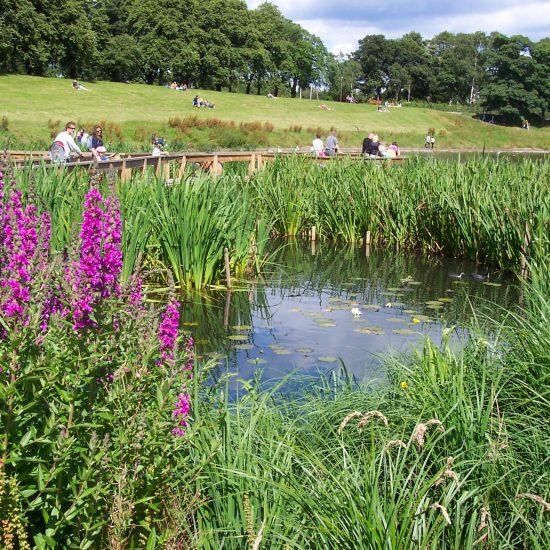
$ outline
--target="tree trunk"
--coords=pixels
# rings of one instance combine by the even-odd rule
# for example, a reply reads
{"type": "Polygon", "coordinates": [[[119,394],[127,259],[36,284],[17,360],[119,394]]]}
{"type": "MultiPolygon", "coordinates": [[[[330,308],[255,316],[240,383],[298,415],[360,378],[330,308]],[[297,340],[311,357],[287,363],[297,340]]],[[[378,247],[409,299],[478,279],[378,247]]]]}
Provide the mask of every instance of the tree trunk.
{"type": "Polygon", "coordinates": [[[294,98],[296,97],[297,91],[298,79],[295,77],[292,78],[291,93],[291,97],[294,98]]]}

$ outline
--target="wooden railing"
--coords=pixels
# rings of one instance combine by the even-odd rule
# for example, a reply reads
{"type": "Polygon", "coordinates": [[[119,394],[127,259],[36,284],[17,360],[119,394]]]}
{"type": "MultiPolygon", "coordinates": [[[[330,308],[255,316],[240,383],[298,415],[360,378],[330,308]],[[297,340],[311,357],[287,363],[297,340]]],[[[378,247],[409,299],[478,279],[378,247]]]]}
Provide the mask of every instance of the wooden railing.
{"type": "MultiPolygon", "coordinates": [[[[310,151],[279,151],[275,152],[233,152],[199,153],[186,152],[164,154],[156,157],[142,153],[125,155],[120,158],[96,162],[99,172],[116,171],[122,181],[129,181],[136,170],[144,173],[152,166],[157,176],[162,176],[165,180],[182,178],[187,167],[191,166],[196,171],[208,172],[215,176],[220,175],[223,171],[223,165],[228,162],[240,162],[248,164],[248,173],[251,174],[257,170],[262,168],[264,164],[279,156],[300,154],[319,162],[328,162],[345,158],[362,158],[359,152],[353,151],[345,152],[337,157],[321,158],[315,158],[310,151]]],[[[55,167],[62,167],[68,170],[80,169],[84,168],[89,169],[94,163],[91,153],[84,153],[82,158],[75,162],[64,163],[60,165],[52,162],[47,152],[41,151],[36,152],[10,151],[9,154],[16,167],[43,165],[55,167]]],[[[402,160],[402,156],[395,159],[370,159],[373,160],[402,160]]]]}

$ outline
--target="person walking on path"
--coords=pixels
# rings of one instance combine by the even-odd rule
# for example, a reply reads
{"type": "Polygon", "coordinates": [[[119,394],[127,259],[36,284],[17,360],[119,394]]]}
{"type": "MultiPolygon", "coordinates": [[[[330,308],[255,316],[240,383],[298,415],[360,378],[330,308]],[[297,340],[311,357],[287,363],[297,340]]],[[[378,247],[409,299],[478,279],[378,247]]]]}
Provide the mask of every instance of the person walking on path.
{"type": "Polygon", "coordinates": [[[327,137],[326,142],[326,153],[329,157],[338,155],[338,150],[339,146],[338,145],[338,140],[334,129],[331,129],[327,137]]]}
{"type": "Polygon", "coordinates": [[[76,125],[73,121],[69,121],[66,125],[65,130],[57,134],[50,148],[50,158],[55,162],[66,162],[70,160],[71,153],[76,153],[80,158],[82,155],[82,151],[76,143],[74,137],[76,129],[76,125]]]}

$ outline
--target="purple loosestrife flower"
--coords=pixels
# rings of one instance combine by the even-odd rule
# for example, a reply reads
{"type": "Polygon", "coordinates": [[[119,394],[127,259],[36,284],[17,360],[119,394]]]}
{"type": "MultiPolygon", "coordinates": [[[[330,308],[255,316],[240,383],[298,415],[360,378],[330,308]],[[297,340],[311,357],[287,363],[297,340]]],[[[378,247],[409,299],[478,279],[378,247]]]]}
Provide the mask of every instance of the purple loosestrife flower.
{"type": "Polygon", "coordinates": [[[189,416],[190,410],[190,395],[186,392],[182,392],[177,396],[172,415],[174,419],[176,419],[179,425],[171,430],[173,435],[181,437],[185,435],[184,429],[188,424],[187,420],[189,416]]]}
{"type": "Polygon", "coordinates": [[[29,205],[23,210],[20,190],[13,189],[3,209],[2,230],[3,238],[1,255],[4,263],[0,267],[0,290],[4,290],[0,298],[3,314],[7,317],[22,318],[24,324],[29,321],[23,317],[30,299],[30,287],[33,277],[33,265],[38,252],[37,241],[37,233],[38,219],[34,205],[29,205]]]}
{"type": "Polygon", "coordinates": [[[162,318],[159,330],[159,337],[161,357],[162,361],[172,363],[174,362],[174,354],[176,341],[178,333],[179,319],[180,316],[179,311],[180,303],[173,297],[167,306],[162,318]]]}
{"type": "Polygon", "coordinates": [[[76,296],[73,305],[74,328],[78,330],[93,324],[90,316],[101,299],[114,295],[120,296],[120,286],[118,281],[122,268],[120,204],[118,198],[113,196],[105,201],[96,187],[92,187],[85,197],[83,219],[80,236],[80,254],[79,261],[74,278],[74,288],[76,296]]]}
{"type": "Polygon", "coordinates": [[[120,296],[121,289],[118,281],[122,268],[123,262],[121,246],[122,240],[120,210],[120,203],[118,197],[113,195],[105,201],[106,211],[104,215],[102,239],[103,239],[103,255],[101,263],[101,283],[102,287],[101,291],[103,299],[113,294],[120,296]]]}

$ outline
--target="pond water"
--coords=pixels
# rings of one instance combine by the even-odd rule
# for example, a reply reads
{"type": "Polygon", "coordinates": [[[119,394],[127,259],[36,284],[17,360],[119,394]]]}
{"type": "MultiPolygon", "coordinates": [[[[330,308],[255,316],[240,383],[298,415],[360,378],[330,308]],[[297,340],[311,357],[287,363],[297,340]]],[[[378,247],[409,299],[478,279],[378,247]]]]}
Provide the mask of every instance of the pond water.
{"type": "MultiPolygon", "coordinates": [[[[482,312],[496,318],[518,305],[519,290],[513,279],[493,270],[487,283],[469,279],[470,272],[485,273],[487,269],[468,262],[372,249],[352,248],[331,244],[294,241],[274,244],[277,248],[262,278],[252,282],[237,281],[231,292],[221,291],[200,295],[189,295],[182,300],[183,327],[193,335],[200,360],[215,358],[219,365],[213,372],[214,378],[227,371],[242,379],[251,379],[260,368],[263,380],[278,379],[291,372],[315,376],[340,368],[342,362],[356,379],[362,381],[383,378],[381,355],[390,352],[406,352],[421,344],[426,335],[440,343],[443,328],[461,325],[482,312]],[[461,281],[448,277],[451,272],[466,272],[461,281]],[[352,314],[355,307],[361,314],[352,314]]],[[[457,342],[466,335],[461,328],[452,331],[457,342]]]]}

